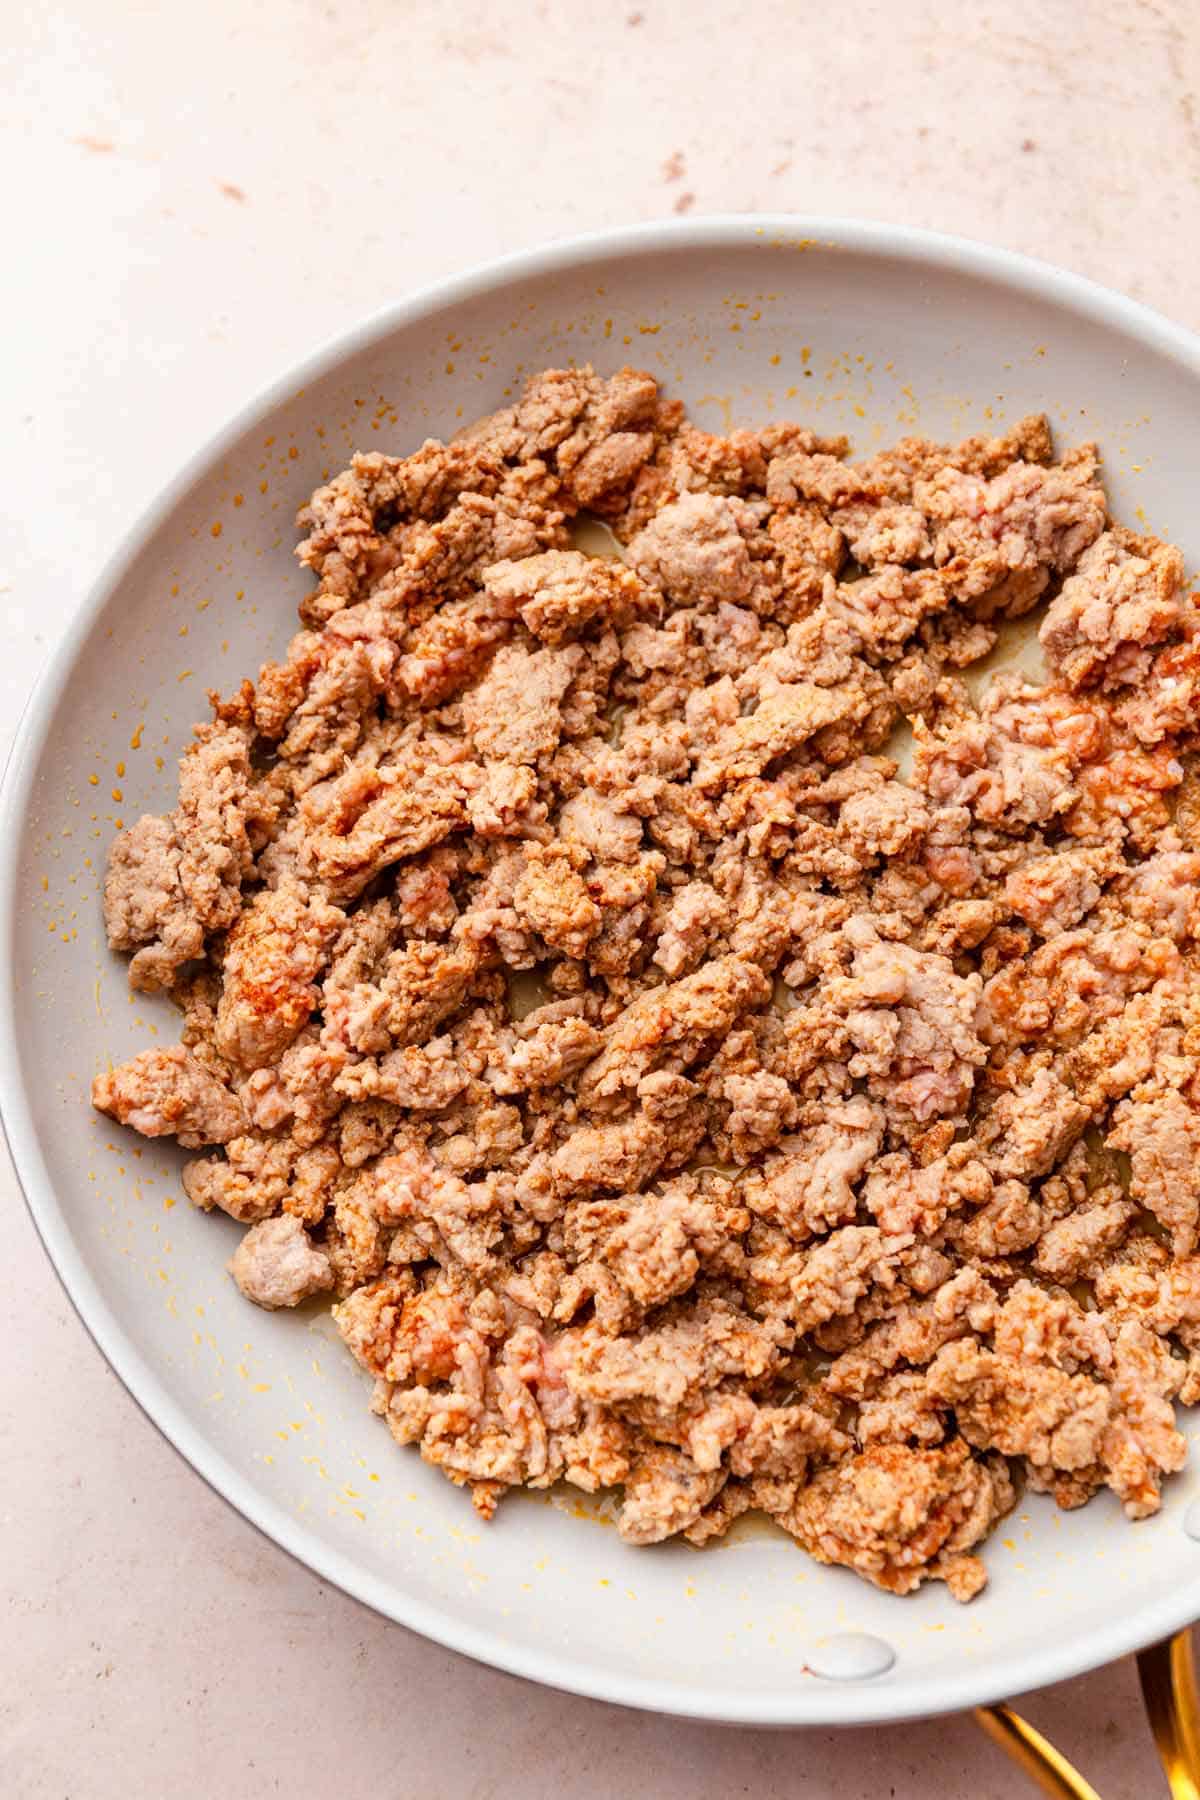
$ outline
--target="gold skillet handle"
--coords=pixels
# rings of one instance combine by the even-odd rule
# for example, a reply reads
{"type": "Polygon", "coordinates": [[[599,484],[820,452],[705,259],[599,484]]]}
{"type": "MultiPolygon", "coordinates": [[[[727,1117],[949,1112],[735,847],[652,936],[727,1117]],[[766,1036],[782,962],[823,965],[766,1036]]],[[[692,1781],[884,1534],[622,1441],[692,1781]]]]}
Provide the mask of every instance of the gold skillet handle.
{"type": "MultiPolygon", "coordinates": [[[[1190,1632],[1186,1630],[1140,1654],[1137,1661],[1144,1702],[1166,1776],[1171,1800],[1200,1800],[1200,1705],[1190,1632]]],[[[1035,1728],[1006,1705],[976,1708],[977,1723],[1052,1800],[1101,1800],[1095,1789],[1035,1728]]]]}
{"type": "Polygon", "coordinates": [[[987,1733],[1051,1800],[1101,1800],[1096,1791],[1050,1743],[1043,1735],[1005,1704],[975,1709],[976,1720],[987,1733]]]}
{"type": "Polygon", "coordinates": [[[1191,1634],[1187,1629],[1171,1639],[1150,1647],[1138,1656],[1138,1667],[1144,1702],[1166,1775],[1172,1800],[1200,1800],[1200,1707],[1191,1634]]]}

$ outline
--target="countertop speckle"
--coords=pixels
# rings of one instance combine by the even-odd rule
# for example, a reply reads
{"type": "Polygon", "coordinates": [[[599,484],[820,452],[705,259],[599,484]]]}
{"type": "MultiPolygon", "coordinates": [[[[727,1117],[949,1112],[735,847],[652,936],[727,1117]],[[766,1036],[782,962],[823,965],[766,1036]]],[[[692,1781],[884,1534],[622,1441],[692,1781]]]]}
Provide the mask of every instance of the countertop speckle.
{"type": "MultiPolygon", "coordinates": [[[[415,286],[484,258],[583,228],[691,213],[769,209],[860,215],[963,232],[1064,263],[1200,328],[1200,264],[1193,247],[1200,166],[1200,14],[1184,0],[1017,0],[967,15],[949,0],[845,0],[837,9],[781,8],[764,0],[627,0],[601,9],[521,0],[281,0],[151,8],[126,0],[55,0],[11,14],[0,128],[6,183],[3,494],[0,528],[0,753],[7,748],[32,679],[104,556],[152,493],[239,403],[313,344],[415,286]]],[[[385,1794],[402,1788],[438,1800],[652,1791],[658,1800],[770,1793],[805,1800],[999,1800],[1027,1789],[967,1717],[896,1729],[763,1733],[684,1724],[554,1695],[464,1661],[372,1616],[295,1565],[218,1500],[160,1439],[102,1363],[56,1284],[5,1164],[0,1174],[8,1228],[0,1284],[11,1349],[0,1380],[0,1441],[4,1448],[0,1792],[94,1800],[143,1795],[385,1794]]],[[[1132,1663],[1033,1696],[1027,1712],[1080,1763],[1106,1800],[1166,1793],[1141,1715],[1132,1663]]]]}

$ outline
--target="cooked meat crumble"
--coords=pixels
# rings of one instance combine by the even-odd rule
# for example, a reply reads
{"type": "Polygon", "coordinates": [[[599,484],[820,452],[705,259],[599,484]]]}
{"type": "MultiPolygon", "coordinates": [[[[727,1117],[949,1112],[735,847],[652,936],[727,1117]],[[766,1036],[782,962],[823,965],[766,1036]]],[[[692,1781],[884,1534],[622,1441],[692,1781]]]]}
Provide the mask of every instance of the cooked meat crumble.
{"type": "Polygon", "coordinates": [[[110,944],[131,954],[134,985],[168,990],[184,1013],[182,1042],[97,1077],[93,1103],[133,1129],[204,1151],[183,1172],[188,1196],[248,1227],[230,1270],[247,1298],[272,1309],[324,1294],[394,1436],[470,1490],[485,1518],[510,1486],[622,1487],[620,1531],[633,1544],[718,1538],[747,1509],[764,1510],[813,1555],[901,1594],[934,1577],[968,1600],[986,1580],[975,1551],[1024,1484],[1073,1508],[1107,1485],[1133,1519],[1152,1512],[1185,1451],[1172,1403],[1200,1400],[1200,818],[1188,769],[1200,720],[1200,618],[1176,549],[1110,522],[1092,445],[1056,457],[1044,419],[950,447],[911,437],[865,460],[795,424],[709,436],[640,371],[542,373],[511,408],[405,458],[361,454],[303,508],[300,558],[317,578],[286,656],[221,700],[182,761],[176,810],[140,820],[113,844],[105,896],[110,944]],[[974,701],[959,672],[1038,603],[1047,684],[998,675],[974,701]],[[582,510],[610,526],[622,560],[582,555],[570,528],[582,510]],[[911,726],[912,771],[903,779],[888,746],[911,726]]]}

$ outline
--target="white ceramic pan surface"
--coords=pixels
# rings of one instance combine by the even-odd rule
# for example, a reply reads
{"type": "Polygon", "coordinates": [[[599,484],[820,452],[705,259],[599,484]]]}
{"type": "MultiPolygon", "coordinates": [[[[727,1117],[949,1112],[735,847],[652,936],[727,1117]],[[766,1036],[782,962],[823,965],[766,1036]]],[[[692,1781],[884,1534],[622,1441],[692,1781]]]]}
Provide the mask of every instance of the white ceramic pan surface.
{"type": "Polygon", "coordinates": [[[464,1495],[392,1441],[367,1409],[367,1386],[320,1311],[268,1316],[243,1301],[223,1270],[240,1228],[192,1210],[177,1187],[178,1157],[92,1115],[86,1097],[95,1070],[177,1030],[172,1010],[128,995],[124,964],[104,948],[97,890],[115,823],[172,804],[175,762],[212,686],[227,689],[288,641],[308,578],[293,561],[295,507],[357,447],[402,452],[498,406],[526,373],[569,360],[647,366],[711,429],[787,416],[849,434],[864,451],[913,429],[951,438],[1045,407],[1062,442],[1099,438],[1116,514],[1174,539],[1199,560],[1200,344],[1138,306],[1047,268],[961,242],[841,222],[742,218],[654,226],[555,246],[455,280],[375,317],[254,402],[168,489],[104,572],[55,658],[22,725],[5,787],[0,922],[0,1085],[10,1145],[44,1244],[99,1347],[150,1416],[208,1481],[292,1554],[372,1607],[451,1646],[524,1675],[610,1700],[720,1719],[769,1723],[848,1722],[926,1714],[1018,1692],[1074,1673],[1150,1641],[1200,1615],[1200,1546],[1183,1527],[1200,1462],[1170,1482],[1158,1517],[1130,1526],[1107,1495],[1074,1515],[1029,1496],[987,1545],[988,1591],[962,1608],[938,1585],[901,1601],[813,1563],[781,1533],[751,1525],[714,1550],[626,1548],[596,1507],[573,1496],[513,1496],[484,1528],[464,1495]],[[819,1679],[836,1637],[858,1631],[883,1641],[895,1661],[872,1680],[819,1679]]]}

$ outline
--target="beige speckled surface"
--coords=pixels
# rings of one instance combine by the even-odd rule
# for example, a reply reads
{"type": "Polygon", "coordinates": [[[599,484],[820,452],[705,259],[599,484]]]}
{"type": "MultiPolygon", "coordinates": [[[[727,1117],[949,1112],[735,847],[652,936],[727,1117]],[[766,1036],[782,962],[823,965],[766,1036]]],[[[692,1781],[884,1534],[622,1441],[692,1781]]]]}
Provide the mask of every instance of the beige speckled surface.
{"type": "MultiPolygon", "coordinates": [[[[21,26],[26,53],[0,115],[7,166],[26,175],[8,194],[5,503],[0,532],[0,619],[9,629],[0,678],[0,733],[6,745],[36,666],[118,533],[176,464],[253,388],[323,336],[409,287],[483,257],[573,229],[676,212],[775,207],[860,213],[966,232],[1060,260],[1200,326],[1200,274],[1186,241],[1200,169],[1200,24],[1182,0],[1126,5],[1023,2],[975,17],[969,40],[946,3],[905,6],[903,43],[888,44],[891,6],[848,0],[831,19],[775,40],[780,8],[643,0],[582,27],[583,9],[515,4],[433,6],[410,0],[210,6],[204,13],[78,0],[21,26]]],[[[647,1786],[658,1796],[776,1795],[994,1800],[1023,1788],[966,1719],[892,1731],[763,1735],[648,1719],[546,1694],[436,1650],[324,1589],[229,1511],[178,1461],[108,1375],[59,1292],[5,1171],[0,1178],[11,1224],[0,1289],[14,1347],[0,1384],[4,1464],[0,1718],[0,1792],[27,1795],[382,1793],[402,1784],[430,1796],[574,1795],[647,1786]]],[[[1027,1710],[1081,1760],[1106,1799],[1161,1791],[1138,1714],[1133,1668],[1123,1665],[1039,1696],[1027,1710]]]]}

